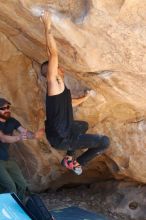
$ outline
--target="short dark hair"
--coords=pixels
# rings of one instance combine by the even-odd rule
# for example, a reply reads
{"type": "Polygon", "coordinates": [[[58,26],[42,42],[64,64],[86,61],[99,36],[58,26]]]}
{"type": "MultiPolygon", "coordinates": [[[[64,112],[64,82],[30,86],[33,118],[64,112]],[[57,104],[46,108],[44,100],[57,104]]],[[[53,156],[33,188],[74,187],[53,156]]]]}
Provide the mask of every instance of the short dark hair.
{"type": "Polygon", "coordinates": [[[42,63],[41,66],[41,75],[45,77],[46,77],[47,73],[47,71],[48,61],[46,61],[42,63]]]}

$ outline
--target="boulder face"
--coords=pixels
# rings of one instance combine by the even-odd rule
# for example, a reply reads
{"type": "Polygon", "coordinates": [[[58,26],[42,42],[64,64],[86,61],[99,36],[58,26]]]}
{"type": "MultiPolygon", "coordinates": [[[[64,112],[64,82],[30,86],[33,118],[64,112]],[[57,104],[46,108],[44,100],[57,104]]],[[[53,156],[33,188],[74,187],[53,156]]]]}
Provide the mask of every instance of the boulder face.
{"type": "Polygon", "coordinates": [[[66,83],[71,89],[73,96],[81,96],[87,88],[94,90],[96,94],[88,99],[85,103],[74,109],[74,115],[76,119],[88,121],[90,126],[89,133],[103,133],[109,136],[111,141],[111,146],[104,156],[95,159],[88,164],[83,175],[79,177],[76,177],[63,170],[59,164],[63,154],[50,147],[45,139],[41,142],[29,141],[29,142],[13,146],[11,152],[22,168],[24,173],[31,187],[38,191],[51,187],[58,187],[65,184],[74,183],[85,183],[113,177],[119,179],[131,179],[139,182],[146,183],[146,153],[145,149],[146,145],[146,104],[145,100],[146,88],[146,57],[145,53],[146,43],[146,2],[135,0],[68,0],[64,1],[60,0],[11,0],[6,1],[0,0],[0,74],[0,95],[6,98],[12,102],[12,113],[24,126],[31,130],[35,131],[42,126],[45,119],[44,97],[45,93],[44,80],[39,72],[40,64],[47,59],[43,26],[38,16],[39,16],[42,10],[49,10],[51,14],[52,24],[52,31],[57,43],[59,54],[59,65],[64,68],[67,76],[66,83]]]}

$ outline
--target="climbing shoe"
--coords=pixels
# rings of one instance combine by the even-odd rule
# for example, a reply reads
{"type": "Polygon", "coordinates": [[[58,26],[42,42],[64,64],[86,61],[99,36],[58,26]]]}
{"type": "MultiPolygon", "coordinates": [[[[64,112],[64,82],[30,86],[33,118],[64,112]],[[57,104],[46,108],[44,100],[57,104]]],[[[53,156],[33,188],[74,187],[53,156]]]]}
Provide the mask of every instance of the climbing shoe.
{"type": "Polygon", "coordinates": [[[61,161],[61,165],[65,167],[70,170],[77,175],[81,175],[82,173],[82,168],[80,164],[75,160],[70,160],[70,158],[66,156],[67,157],[63,157],[65,158],[61,161]]]}

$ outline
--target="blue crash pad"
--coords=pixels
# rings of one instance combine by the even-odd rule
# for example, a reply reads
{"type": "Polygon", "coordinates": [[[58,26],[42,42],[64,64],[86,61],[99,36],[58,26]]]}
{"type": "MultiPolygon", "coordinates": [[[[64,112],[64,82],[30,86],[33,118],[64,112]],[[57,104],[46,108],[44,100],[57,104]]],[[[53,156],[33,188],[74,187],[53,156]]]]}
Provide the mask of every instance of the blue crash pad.
{"type": "Polygon", "coordinates": [[[27,212],[21,203],[21,202],[14,193],[7,193],[5,194],[0,194],[0,220],[32,220],[32,219],[27,212]]]}
{"type": "MultiPolygon", "coordinates": [[[[0,194],[0,220],[32,220],[34,219],[23,205],[16,195],[13,193],[7,193],[3,194],[0,194]]],[[[98,214],[73,206],[74,207],[62,208],[64,209],[54,210],[50,211],[55,218],[57,220],[108,220],[107,218],[100,214],[98,214]]]]}
{"type": "Polygon", "coordinates": [[[74,207],[62,208],[64,209],[55,210],[51,211],[52,215],[57,219],[55,220],[108,220],[107,218],[100,214],[98,214],[91,212],[85,210],[77,207],[72,206],[74,207]]]}

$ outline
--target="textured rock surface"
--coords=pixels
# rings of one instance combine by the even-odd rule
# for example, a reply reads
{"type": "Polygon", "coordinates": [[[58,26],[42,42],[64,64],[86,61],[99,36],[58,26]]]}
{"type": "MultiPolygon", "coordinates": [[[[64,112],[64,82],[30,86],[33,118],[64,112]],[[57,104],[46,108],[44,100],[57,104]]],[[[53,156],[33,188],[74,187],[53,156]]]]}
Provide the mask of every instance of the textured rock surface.
{"type": "Polygon", "coordinates": [[[146,88],[146,57],[145,53],[146,45],[146,2],[135,0],[114,0],[110,1],[106,0],[77,0],[73,1],[69,0],[64,1],[60,0],[53,1],[33,0],[1,0],[0,5],[0,30],[2,34],[0,36],[0,47],[1,51],[0,58],[0,69],[1,73],[0,82],[0,94],[10,99],[14,106],[13,111],[15,115],[26,126],[34,130],[42,125],[44,119],[43,106],[44,101],[41,91],[43,91],[43,84],[39,72],[38,64],[46,60],[44,32],[43,27],[38,17],[33,15],[36,10],[46,7],[47,4],[53,8],[52,13],[53,32],[56,39],[59,50],[59,55],[60,63],[69,74],[68,83],[71,87],[74,95],[81,94],[85,88],[91,88],[96,91],[97,95],[89,99],[86,103],[75,109],[75,118],[89,121],[90,127],[90,132],[97,133],[104,133],[111,137],[111,147],[105,156],[96,159],[89,164],[84,175],[80,177],[74,177],[70,174],[64,172],[59,165],[60,157],[55,150],[50,151],[47,146],[45,141],[42,143],[25,144],[32,147],[23,147],[19,155],[27,155],[22,159],[17,158],[25,167],[24,171],[35,187],[36,189],[45,188],[53,181],[55,187],[72,182],[88,182],[95,181],[101,178],[108,178],[112,176],[116,178],[127,178],[146,183],[146,139],[145,135],[146,129],[146,104],[145,100],[146,88]],[[24,161],[27,156],[28,162],[24,161]],[[72,180],[69,180],[70,175],[72,180]]]}
{"type": "MultiPolygon", "coordinates": [[[[6,97],[12,104],[12,110],[13,116],[21,122],[23,126],[35,132],[43,123],[44,117],[43,100],[41,100],[41,93],[39,89],[38,84],[36,73],[32,67],[32,61],[29,59],[15,48],[4,35],[0,33],[0,46],[1,50],[0,61],[0,97],[6,97]]],[[[11,152],[12,156],[17,160],[24,172],[24,174],[31,183],[34,189],[38,190],[40,188],[46,188],[48,184],[47,179],[49,180],[49,178],[53,179],[53,176],[56,175],[57,171],[55,167],[56,158],[57,154],[52,157],[51,151],[47,145],[43,142],[27,141],[22,144],[17,145],[12,147],[11,152]],[[54,170],[51,169],[50,163],[54,164],[54,170]]]]}
{"type": "Polygon", "coordinates": [[[67,189],[63,188],[57,191],[58,192],[50,191],[46,192],[41,195],[43,199],[49,210],[60,209],[71,206],[75,206],[95,212],[97,212],[97,214],[101,213],[106,216],[110,220],[146,220],[145,199],[146,191],[146,187],[139,184],[135,184],[128,182],[124,182],[120,181],[120,183],[116,181],[106,181],[102,182],[99,182],[96,184],[85,186],[86,185],[73,188],[69,188],[67,189]]]}

